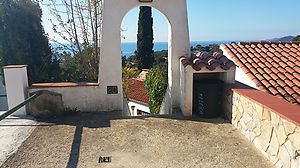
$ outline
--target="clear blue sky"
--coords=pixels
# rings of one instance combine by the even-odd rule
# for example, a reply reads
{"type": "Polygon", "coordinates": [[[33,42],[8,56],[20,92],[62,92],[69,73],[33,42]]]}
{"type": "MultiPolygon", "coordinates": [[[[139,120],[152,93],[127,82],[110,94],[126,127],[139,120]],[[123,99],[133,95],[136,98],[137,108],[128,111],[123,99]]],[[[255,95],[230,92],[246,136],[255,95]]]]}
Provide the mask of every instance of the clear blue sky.
{"type": "MultiPolygon", "coordinates": [[[[191,41],[221,41],[226,40],[235,41],[240,41],[261,40],[289,35],[296,35],[300,34],[300,0],[187,0],[188,4],[188,12],[190,35],[191,41]]],[[[130,11],[125,17],[122,24],[123,33],[122,34],[125,38],[122,42],[135,42],[136,40],[137,23],[138,15],[138,8],[137,8],[130,11]]],[[[163,15],[159,11],[155,10],[153,12],[155,41],[167,41],[168,31],[168,25],[166,20],[163,15]]],[[[47,20],[50,16],[48,11],[43,7],[44,14],[43,19],[46,32],[47,32],[51,38],[54,34],[51,30],[51,26],[47,20]]]]}

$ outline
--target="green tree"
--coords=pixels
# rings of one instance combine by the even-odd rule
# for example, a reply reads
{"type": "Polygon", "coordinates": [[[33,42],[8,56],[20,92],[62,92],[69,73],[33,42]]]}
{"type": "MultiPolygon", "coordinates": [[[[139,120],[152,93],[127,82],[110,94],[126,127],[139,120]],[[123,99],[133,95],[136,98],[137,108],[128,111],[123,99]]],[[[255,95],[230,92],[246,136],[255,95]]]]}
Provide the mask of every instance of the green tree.
{"type": "Polygon", "coordinates": [[[159,114],[161,105],[163,101],[168,85],[168,75],[167,64],[165,63],[161,64],[159,64],[154,66],[149,72],[147,75],[145,82],[145,87],[147,91],[149,98],[149,103],[150,113],[153,114],[159,114]]]}
{"type": "Polygon", "coordinates": [[[46,35],[42,26],[41,21],[42,12],[40,7],[38,3],[30,0],[0,0],[0,62],[1,66],[11,64],[28,64],[29,83],[37,82],[52,81],[57,80],[57,75],[59,67],[59,62],[57,58],[53,55],[46,35]]]}
{"type": "Polygon", "coordinates": [[[137,44],[137,50],[135,54],[135,58],[139,69],[148,69],[152,68],[154,60],[154,56],[153,45],[154,47],[153,40],[153,27],[152,8],[150,7],[140,7],[139,18],[138,25],[137,44]]]}
{"type": "Polygon", "coordinates": [[[68,53],[64,53],[63,56],[63,60],[61,64],[61,68],[62,70],[60,78],[64,81],[75,82],[97,82],[98,78],[98,58],[94,53],[94,48],[92,47],[85,48],[85,49],[80,52],[82,53],[76,53],[73,57],[68,53]]]}
{"type": "Polygon", "coordinates": [[[300,35],[299,35],[292,40],[295,42],[300,42],[300,35]]]}

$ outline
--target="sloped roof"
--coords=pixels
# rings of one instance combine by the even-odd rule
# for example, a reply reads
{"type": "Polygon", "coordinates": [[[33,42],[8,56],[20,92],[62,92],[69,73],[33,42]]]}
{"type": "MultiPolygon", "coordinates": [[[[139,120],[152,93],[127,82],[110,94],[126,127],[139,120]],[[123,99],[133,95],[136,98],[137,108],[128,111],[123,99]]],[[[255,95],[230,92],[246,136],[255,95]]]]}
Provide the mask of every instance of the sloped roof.
{"type": "Polygon", "coordinates": [[[144,81],[132,78],[127,80],[128,83],[127,96],[129,99],[133,100],[147,104],[149,103],[149,98],[146,90],[144,86],[144,81]]]}
{"type": "Polygon", "coordinates": [[[194,56],[192,56],[191,60],[184,56],[180,57],[180,60],[182,64],[186,67],[188,66],[192,66],[193,69],[197,71],[200,71],[204,69],[202,68],[207,68],[207,69],[212,71],[219,67],[224,70],[228,70],[232,67],[236,65],[235,64],[225,56],[217,52],[216,52],[212,55],[210,55],[206,52],[202,52],[194,56]]]}
{"type": "Polygon", "coordinates": [[[261,90],[269,93],[273,95],[281,97],[290,102],[300,105],[300,42],[242,42],[240,43],[222,44],[221,46],[232,58],[247,75],[257,86],[261,90]]]}

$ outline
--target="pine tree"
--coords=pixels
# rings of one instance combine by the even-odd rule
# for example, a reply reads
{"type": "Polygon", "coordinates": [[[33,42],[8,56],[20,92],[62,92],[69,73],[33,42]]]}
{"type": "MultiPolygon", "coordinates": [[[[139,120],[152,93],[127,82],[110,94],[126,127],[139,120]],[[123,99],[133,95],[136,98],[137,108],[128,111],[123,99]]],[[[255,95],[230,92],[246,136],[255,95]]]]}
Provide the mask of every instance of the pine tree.
{"type": "Polygon", "coordinates": [[[12,64],[28,64],[28,71],[29,79],[30,83],[36,82],[53,81],[55,77],[54,70],[56,73],[59,68],[59,64],[57,60],[52,53],[49,43],[48,39],[44,31],[41,21],[42,12],[40,7],[38,3],[31,0],[0,0],[0,62],[1,66],[12,64]]]}
{"type": "Polygon", "coordinates": [[[293,40],[295,42],[300,42],[300,35],[296,36],[293,40]]]}
{"type": "Polygon", "coordinates": [[[136,59],[137,65],[139,69],[148,69],[152,68],[154,60],[154,56],[153,45],[154,47],[153,40],[153,27],[152,8],[150,7],[140,7],[139,18],[138,25],[137,44],[137,49],[135,57],[136,59]]]}

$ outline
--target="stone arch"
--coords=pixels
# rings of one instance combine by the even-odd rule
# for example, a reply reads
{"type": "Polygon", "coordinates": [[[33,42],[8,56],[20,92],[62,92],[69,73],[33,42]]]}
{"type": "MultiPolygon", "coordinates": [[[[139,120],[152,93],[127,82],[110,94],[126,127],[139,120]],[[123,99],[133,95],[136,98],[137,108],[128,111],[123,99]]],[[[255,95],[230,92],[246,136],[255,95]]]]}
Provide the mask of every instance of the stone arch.
{"type": "Polygon", "coordinates": [[[190,48],[186,0],[153,0],[153,2],[139,2],[139,0],[103,0],[103,16],[102,27],[101,46],[99,66],[99,83],[103,90],[107,90],[107,86],[117,86],[118,90],[118,94],[105,94],[105,98],[109,104],[108,110],[122,110],[123,108],[122,74],[121,49],[121,34],[120,29],[123,19],[129,11],[136,7],[145,6],[153,7],[162,13],[168,21],[169,28],[168,43],[168,49],[169,53],[168,58],[168,68],[169,72],[168,77],[168,86],[167,98],[170,105],[169,112],[170,114],[173,109],[179,109],[181,100],[180,87],[180,63],[179,58],[182,56],[190,56],[190,48]]]}

